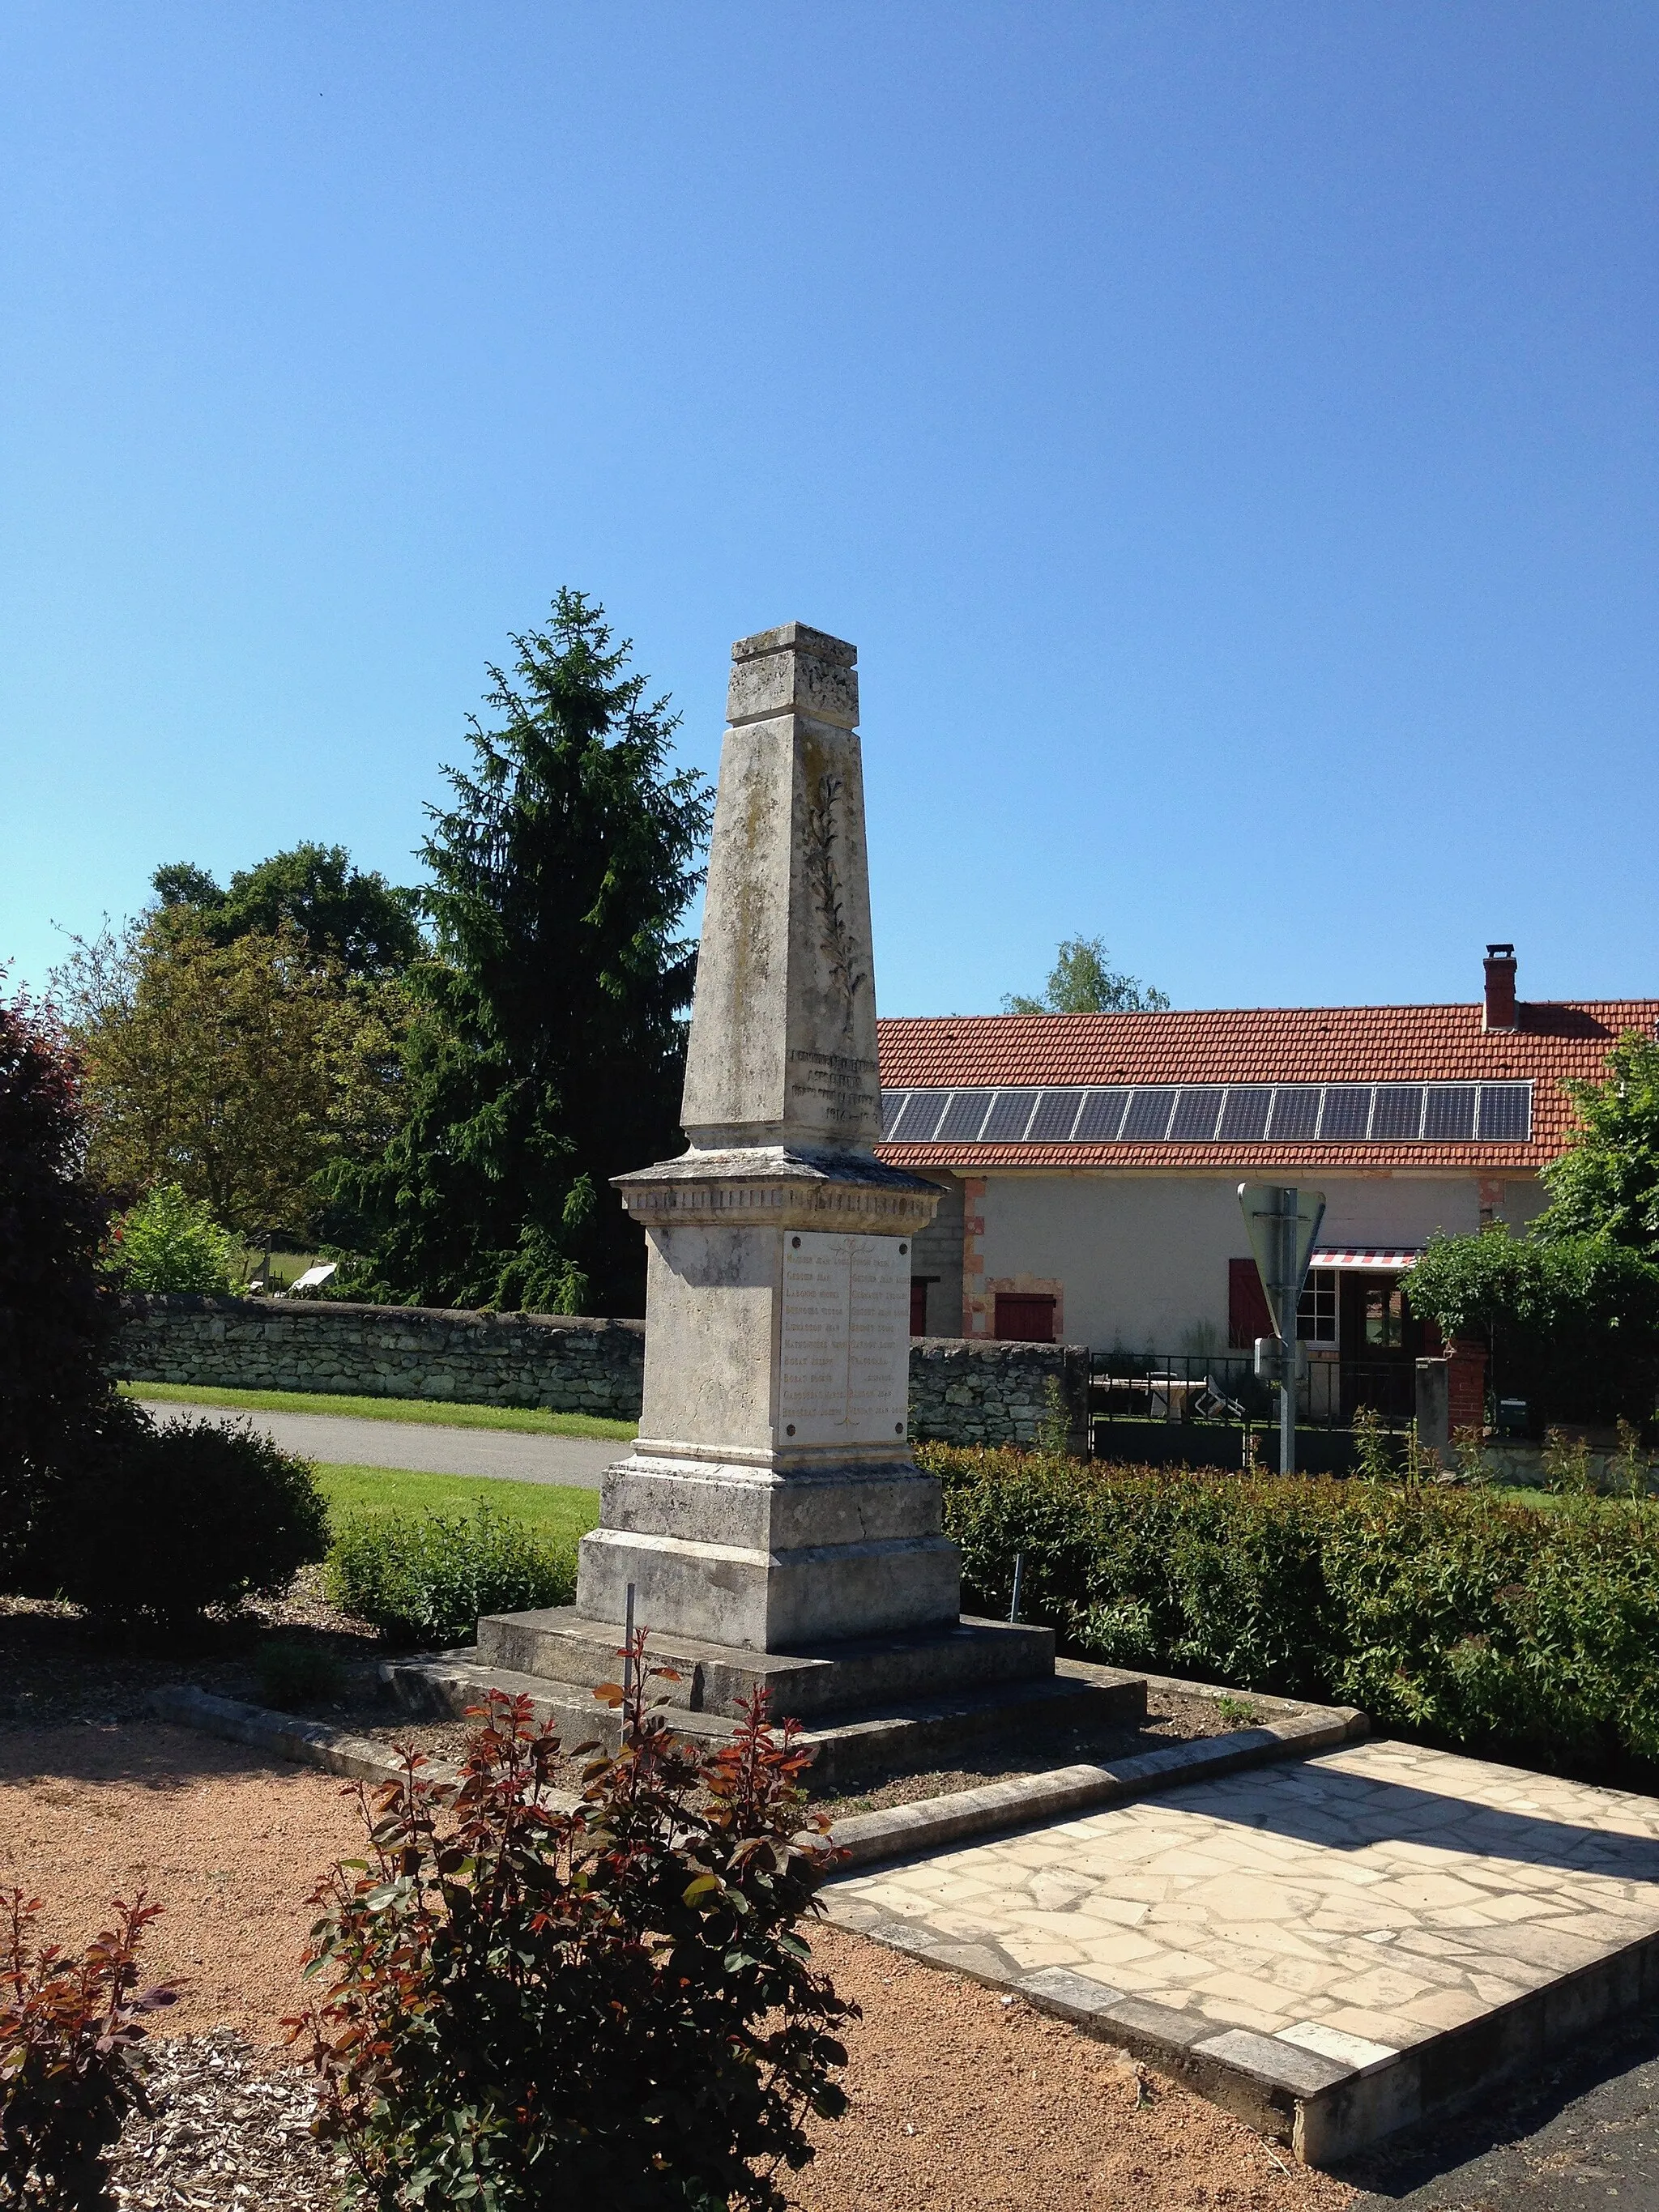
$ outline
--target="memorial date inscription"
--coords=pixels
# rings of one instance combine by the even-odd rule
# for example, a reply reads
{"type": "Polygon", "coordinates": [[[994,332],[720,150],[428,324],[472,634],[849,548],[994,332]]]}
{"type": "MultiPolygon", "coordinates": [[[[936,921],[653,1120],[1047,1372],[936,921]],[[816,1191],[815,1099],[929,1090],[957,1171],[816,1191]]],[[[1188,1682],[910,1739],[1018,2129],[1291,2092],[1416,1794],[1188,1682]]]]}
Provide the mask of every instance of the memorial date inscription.
{"type": "Polygon", "coordinates": [[[791,1231],[784,1235],[778,1431],[782,1444],[891,1444],[905,1437],[908,1419],[909,1336],[909,1241],[906,1238],[791,1231]]]}

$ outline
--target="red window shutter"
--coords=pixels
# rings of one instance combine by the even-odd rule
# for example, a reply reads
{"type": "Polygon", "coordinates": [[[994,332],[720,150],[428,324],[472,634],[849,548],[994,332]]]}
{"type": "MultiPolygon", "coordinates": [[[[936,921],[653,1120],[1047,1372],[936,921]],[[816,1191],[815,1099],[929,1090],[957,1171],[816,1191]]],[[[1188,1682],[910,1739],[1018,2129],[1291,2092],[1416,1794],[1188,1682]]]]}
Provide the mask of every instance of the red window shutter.
{"type": "Polygon", "coordinates": [[[913,1336],[925,1336],[927,1333],[927,1283],[926,1279],[913,1277],[910,1287],[910,1332],[913,1336]]]}
{"type": "Polygon", "coordinates": [[[994,1334],[998,1340],[1054,1342],[1055,1298],[1049,1295],[998,1293],[995,1297],[994,1334]]]}
{"type": "Polygon", "coordinates": [[[1235,1348],[1251,1347],[1257,1338],[1273,1334],[1273,1324],[1256,1263],[1253,1258],[1233,1258],[1229,1260],[1229,1344],[1235,1348]]]}

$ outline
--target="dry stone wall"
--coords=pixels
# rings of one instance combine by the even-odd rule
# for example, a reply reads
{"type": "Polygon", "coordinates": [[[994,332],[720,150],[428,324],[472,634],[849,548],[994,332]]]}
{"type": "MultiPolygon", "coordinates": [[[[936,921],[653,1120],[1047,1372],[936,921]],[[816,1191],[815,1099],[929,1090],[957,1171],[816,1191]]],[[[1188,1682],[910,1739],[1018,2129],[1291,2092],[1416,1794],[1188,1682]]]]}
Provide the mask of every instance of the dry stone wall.
{"type": "Polygon", "coordinates": [[[929,1338],[913,1340],[910,1360],[911,1428],[914,1437],[972,1446],[1032,1445],[1047,1439],[1057,1413],[1064,1423],[1066,1449],[1080,1456],[1087,1452],[1088,1349],[1053,1344],[929,1338]]]}
{"type": "MultiPolygon", "coordinates": [[[[125,1322],[117,1343],[114,1371],[124,1380],[222,1388],[418,1398],[575,1412],[632,1421],[640,1412],[646,1326],[638,1321],[390,1307],[332,1302],[130,1294],[123,1299],[125,1322]]],[[[1052,1415],[1050,1384],[1056,1385],[1073,1449],[1082,1449],[1086,1430],[1087,1354],[1081,1347],[921,1338],[913,1341],[910,1358],[911,1429],[915,1437],[974,1445],[1033,1444],[1052,1415]]]]}
{"type": "Polygon", "coordinates": [[[638,1418],[643,1364],[644,1323],[638,1321],[392,1307],[335,1302],[129,1294],[112,1367],[122,1379],[227,1388],[420,1398],[571,1412],[627,1420],[638,1418]]]}

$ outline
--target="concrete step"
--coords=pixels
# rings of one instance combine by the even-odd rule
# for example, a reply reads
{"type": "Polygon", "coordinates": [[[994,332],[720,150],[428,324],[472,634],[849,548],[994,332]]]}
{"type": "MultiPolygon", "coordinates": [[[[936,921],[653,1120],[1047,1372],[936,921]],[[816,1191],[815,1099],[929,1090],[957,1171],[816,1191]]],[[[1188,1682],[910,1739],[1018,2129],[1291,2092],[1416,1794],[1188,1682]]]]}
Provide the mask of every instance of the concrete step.
{"type": "MultiPolygon", "coordinates": [[[[815,1751],[813,1785],[817,1791],[846,1788],[881,1772],[933,1760],[951,1761],[988,1736],[1017,1729],[1042,1733],[1060,1727],[1128,1725],[1145,1717],[1146,1677],[1061,1661],[1051,1674],[1022,1680],[969,1686],[937,1696],[878,1702],[817,1719],[803,1730],[803,1742],[815,1751]]],[[[527,1697],[538,1720],[553,1722],[569,1744],[592,1741],[614,1749],[621,1738],[617,1711],[594,1698],[591,1685],[490,1664],[477,1647],[386,1662],[380,1673],[406,1711],[454,1718],[483,1704],[489,1690],[527,1697]]],[[[664,1711],[678,1735],[712,1745],[729,1739],[736,1723],[736,1711],[670,1705],[664,1711]]]]}
{"type": "MultiPolygon", "coordinates": [[[[659,1682],[658,1693],[688,1711],[732,1711],[758,1687],[769,1691],[775,1717],[792,1716],[809,1724],[830,1715],[1053,1677],[1054,1660],[1051,1630],[965,1617],[947,1627],[837,1643],[791,1653],[768,1653],[668,1634],[650,1636],[648,1662],[672,1669],[679,1680],[659,1682]]],[[[622,1632],[617,1625],[584,1620],[573,1607],[483,1617],[478,1626],[478,1657],[486,1665],[588,1688],[620,1679],[622,1632]]]]}

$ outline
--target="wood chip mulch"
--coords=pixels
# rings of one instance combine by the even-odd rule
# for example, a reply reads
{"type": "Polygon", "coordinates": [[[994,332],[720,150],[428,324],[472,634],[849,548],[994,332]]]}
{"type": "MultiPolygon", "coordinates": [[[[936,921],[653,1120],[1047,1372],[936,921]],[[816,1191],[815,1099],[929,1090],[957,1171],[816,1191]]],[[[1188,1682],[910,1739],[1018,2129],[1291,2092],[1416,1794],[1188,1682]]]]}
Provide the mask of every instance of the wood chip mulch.
{"type": "Polygon", "coordinates": [[[139,2212],[174,2212],[177,2207],[197,2212],[314,2212],[335,2202],[341,2165],[335,2154],[317,2143],[310,2134],[316,2096],[309,2076],[293,2068],[270,2069],[243,2038],[224,2027],[144,2045],[137,2063],[149,2111],[131,2115],[109,2163],[112,2197],[116,2205],[139,2212]]]}

